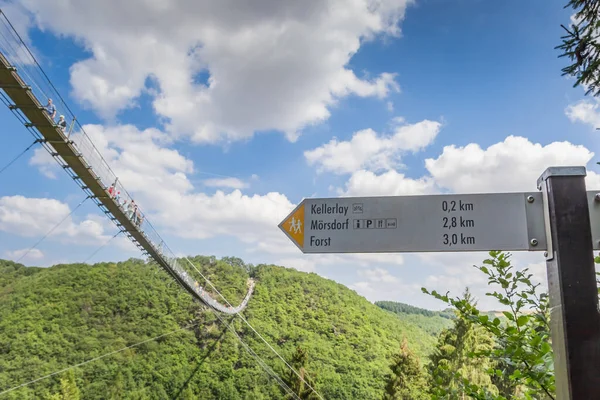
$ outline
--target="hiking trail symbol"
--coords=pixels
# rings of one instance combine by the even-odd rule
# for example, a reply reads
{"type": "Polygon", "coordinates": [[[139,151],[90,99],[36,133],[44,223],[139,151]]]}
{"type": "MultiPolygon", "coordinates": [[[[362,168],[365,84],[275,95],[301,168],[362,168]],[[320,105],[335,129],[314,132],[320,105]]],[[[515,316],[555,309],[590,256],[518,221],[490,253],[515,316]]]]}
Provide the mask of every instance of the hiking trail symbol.
{"type": "Polygon", "coordinates": [[[304,214],[304,204],[302,204],[291,212],[284,220],[279,226],[296,245],[302,249],[304,246],[304,231],[305,226],[304,221],[305,221],[304,214]]]}

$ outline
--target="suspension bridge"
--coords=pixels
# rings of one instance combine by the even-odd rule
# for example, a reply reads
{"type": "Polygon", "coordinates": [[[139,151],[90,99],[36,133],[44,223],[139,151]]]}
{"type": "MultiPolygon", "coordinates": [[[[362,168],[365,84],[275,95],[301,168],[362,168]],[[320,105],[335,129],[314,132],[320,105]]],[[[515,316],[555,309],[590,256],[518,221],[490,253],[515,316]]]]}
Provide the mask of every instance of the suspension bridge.
{"type": "MultiPolygon", "coordinates": [[[[132,204],[133,200],[80,124],[78,131],[71,133],[72,126],[67,130],[58,125],[36,95],[33,88],[26,83],[15,64],[10,62],[7,54],[0,53],[0,87],[3,91],[1,100],[15,115],[35,138],[80,187],[135,245],[141,250],[144,255],[153,259],[163,268],[186,290],[196,298],[217,311],[228,314],[237,314],[245,308],[253,292],[254,282],[250,280],[247,294],[241,303],[237,306],[224,305],[217,301],[193,279],[191,275],[177,258],[157,232],[139,207],[135,215],[132,209],[127,209],[126,204],[132,204]],[[114,195],[120,191],[119,197],[114,195]]],[[[72,122],[77,120],[72,115],[72,122]]]]}
{"type": "MultiPolygon", "coordinates": [[[[35,145],[39,143],[85,193],[97,206],[119,228],[118,234],[124,233],[146,257],[153,260],[162,268],[185,290],[197,300],[203,303],[238,340],[242,346],[291,398],[300,399],[272,368],[251,348],[243,340],[229,321],[225,321],[223,317],[229,315],[241,319],[260,339],[319,399],[323,397],[275,349],[246,319],[241,312],[245,309],[254,291],[255,283],[251,278],[247,283],[247,293],[239,305],[233,306],[187,257],[177,258],[150,222],[139,206],[133,208],[134,200],[109,165],[43,69],[30,49],[0,8],[0,100],[35,138],[33,143],[22,152],[19,157],[35,145]],[[48,99],[53,99],[57,115],[64,114],[66,123],[58,124],[48,107],[48,99]],[[218,301],[193,278],[198,274],[223,302],[218,301]]],[[[93,358],[0,392],[1,395],[99,359],[175,332],[173,331],[93,358]]]]}

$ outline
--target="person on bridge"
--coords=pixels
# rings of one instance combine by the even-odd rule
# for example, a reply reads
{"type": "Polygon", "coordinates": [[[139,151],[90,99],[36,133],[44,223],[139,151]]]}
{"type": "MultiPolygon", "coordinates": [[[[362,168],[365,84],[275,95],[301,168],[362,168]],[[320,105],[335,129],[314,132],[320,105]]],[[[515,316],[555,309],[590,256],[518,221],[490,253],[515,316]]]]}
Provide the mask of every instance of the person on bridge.
{"type": "Polygon", "coordinates": [[[138,208],[137,203],[136,205],[132,199],[131,205],[132,204],[134,204],[131,219],[134,224],[137,224],[138,208]]]}
{"type": "Polygon", "coordinates": [[[127,217],[132,220],[136,206],[134,200],[131,200],[127,207],[127,217]]]}
{"type": "Polygon", "coordinates": [[[59,118],[58,125],[62,132],[64,132],[66,128],[67,124],[64,118],[64,115],[60,115],[59,118]]]}
{"type": "Polygon", "coordinates": [[[47,105],[45,107],[45,111],[50,115],[53,122],[56,114],[56,108],[53,103],[51,98],[49,98],[48,101],[47,105]]]}
{"type": "Polygon", "coordinates": [[[138,208],[136,211],[136,224],[138,227],[139,228],[143,222],[144,220],[144,218],[138,208]]]}

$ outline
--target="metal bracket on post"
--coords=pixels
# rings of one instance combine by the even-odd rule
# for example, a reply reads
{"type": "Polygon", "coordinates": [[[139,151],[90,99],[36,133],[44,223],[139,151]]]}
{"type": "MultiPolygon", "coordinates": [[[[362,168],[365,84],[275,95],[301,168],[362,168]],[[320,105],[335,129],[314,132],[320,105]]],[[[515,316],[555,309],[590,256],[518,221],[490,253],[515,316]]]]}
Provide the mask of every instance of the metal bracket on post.
{"type": "Polygon", "coordinates": [[[547,270],[550,306],[550,321],[556,383],[556,399],[569,400],[600,399],[600,319],[591,234],[590,217],[585,182],[586,171],[584,167],[550,167],[539,178],[537,184],[544,194],[544,206],[547,210],[546,219],[549,249],[547,259],[547,270]]]}

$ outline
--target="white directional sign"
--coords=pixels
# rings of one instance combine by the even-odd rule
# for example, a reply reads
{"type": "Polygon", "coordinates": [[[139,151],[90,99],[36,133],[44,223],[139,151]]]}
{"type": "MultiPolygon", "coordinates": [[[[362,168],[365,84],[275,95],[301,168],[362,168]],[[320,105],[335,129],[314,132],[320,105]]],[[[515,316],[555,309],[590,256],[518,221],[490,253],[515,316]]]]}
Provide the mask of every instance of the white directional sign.
{"type": "Polygon", "coordinates": [[[353,198],[305,199],[279,226],[294,243],[305,253],[358,253],[381,252],[443,252],[509,250],[546,250],[546,240],[542,195],[538,192],[516,193],[375,197],[353,198]]]}

